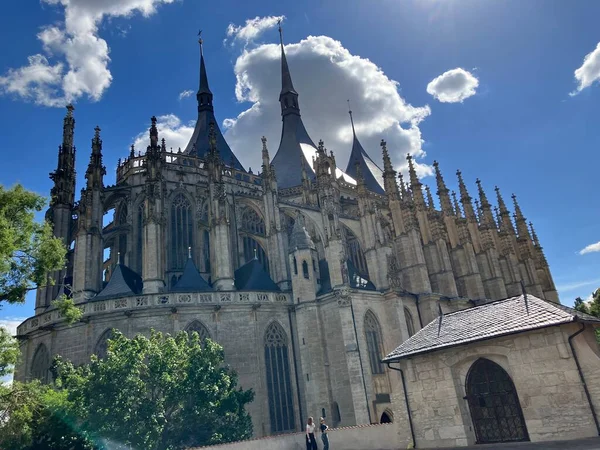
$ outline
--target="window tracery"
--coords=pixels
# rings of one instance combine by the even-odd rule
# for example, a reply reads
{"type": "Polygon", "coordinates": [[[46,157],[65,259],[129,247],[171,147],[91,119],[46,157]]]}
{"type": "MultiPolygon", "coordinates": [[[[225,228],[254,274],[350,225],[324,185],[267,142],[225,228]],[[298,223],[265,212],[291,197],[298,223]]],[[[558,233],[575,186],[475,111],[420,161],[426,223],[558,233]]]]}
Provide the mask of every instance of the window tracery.
{"type": "Polygon", "coordinates": [[[265,235],[265,226],[264,221],[254,209],[250,207],[244,209],[242,214],[241,225],[241,229],[247,232],[263,236],[265,235]]]}
{"type": "Polygon", "coordinates": [[[373,312],[369,311],[365,314],[364,323],[364,330],[369,357],[371,372],[373,374],[384,374],[384,368],[380,361],[382,354],[382,343],[380,326],[378,321],[373,312]]]}
{"type": "Polygon", "coordinates": [[[211,338],[210,334],[207,328],[198,320],[194,320],[186,326],[185,331],[189,333],[197,332],[201,341],[211,338]]]}
{"type": "Polygon", "coordinates": [[[368,278],[368,269],[365,257],[358,239],[353,232],[346,228],[345,227],[346,241],[346,245],[349,259],[351,260],[359,274],[364,278],[368,278]]]}
{"type": "Polygon", "coordinates": [[[97,342],[95,347],[94,354],[96,354],[99,359],[103,359],[107,356],[108,343],[107,341],[113,337],[113,333],[112,329],[108,329],[100,336],[97,342]]]}
{"type": "Polygon", "coordinates": [[[188,255],[188,247],[194,249],[193,242],[193,224],[192,207],[190,202],[184,194],[180,193],[173,200],[171,206],[171,269],[182,269],[187,261],[188,255]]]}
{"type": "Polygon", "coordinates": [[[50,355],[47,348],[44,344],[40,344],[37,349],[32,360],[31,369],[31,378],[39,380],[42,384],[46,384],[51,381],[50,370],[50,355]]]}

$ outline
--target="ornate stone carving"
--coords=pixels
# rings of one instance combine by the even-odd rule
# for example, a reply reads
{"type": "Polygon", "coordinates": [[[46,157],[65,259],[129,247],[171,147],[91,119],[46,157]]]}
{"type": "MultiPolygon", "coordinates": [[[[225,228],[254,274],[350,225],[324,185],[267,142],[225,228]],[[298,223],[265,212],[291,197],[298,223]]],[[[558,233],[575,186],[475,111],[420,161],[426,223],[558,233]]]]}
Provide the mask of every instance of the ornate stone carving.
{"type": "Polygon", "coordinates": [[[387,275],[389,286],[393,289],[397,289],[401,288],[401,279],[400,268],[397,259],[395,255],[387,255],[388,271],[388,277],[387,275]]]}
{"type": "Polygon", "coordinates": [[[337,301],[338,306],[343,307],[350,306],[351,300],[351,293],[349,289],[344,287],[344,288],[337,289],[334,291],[334,295],[337,301]]]}

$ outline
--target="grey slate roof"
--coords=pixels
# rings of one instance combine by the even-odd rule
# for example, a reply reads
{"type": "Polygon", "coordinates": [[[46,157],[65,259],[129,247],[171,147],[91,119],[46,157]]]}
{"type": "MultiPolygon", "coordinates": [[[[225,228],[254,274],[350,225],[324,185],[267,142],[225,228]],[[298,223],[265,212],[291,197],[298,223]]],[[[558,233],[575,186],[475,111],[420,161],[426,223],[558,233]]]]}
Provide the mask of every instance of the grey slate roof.
{"type": "Polygon", "coordinates": [[[199,272],[192,258],[188,258],[182,275],[172,289],[173,292],[204,292],[213,290],[209,284],[204,279],[199,272]]]}
{"type": "Polygon", "coordinates": [[[356,166],[358,164],[365,182],[367,189],[381,195],[385,194],[383,187],[383,172],[369,156],[360,143],[355,133],[354,135],[352,149],[347,167],[345,172],[353,178],[357,180],[358,176],[356,166]]]}
{"type": "Polygon", "coordinates": [[[274,282],[258,260],[255,258],[250,261],[236,270],[234,274],[234,283],[237,290],[258,291],[280,291],[279,287],[274,282]]]}
{"type": "Polygon", "coordinates": [[[143,285],[142,278],[135,272],[123,264],[117,264],[108,282],[101,292],[91,299],[94,301],[99,300],[103,300],[107,298],[141,294],[143,285]]]}
{"type": "Polygon", "coordinates": [[[448,314],[431,322],[384,358],[383,362],[390,362],[428,352],[516,333],[578,321],[593,323],[600,325],[600,319],[574,310],[568,307],[543,300],[531,295],[527,295],[527,304],[523,295],[493,302],[448,314]]]}
{"type": "Polygon", "coordinates": [[[297,249],[315,249],[315,245],[305,227],[301,224],[301,220],[299,217],[295,222],[289,240],[289,252],[292,252],[297,249]]]}

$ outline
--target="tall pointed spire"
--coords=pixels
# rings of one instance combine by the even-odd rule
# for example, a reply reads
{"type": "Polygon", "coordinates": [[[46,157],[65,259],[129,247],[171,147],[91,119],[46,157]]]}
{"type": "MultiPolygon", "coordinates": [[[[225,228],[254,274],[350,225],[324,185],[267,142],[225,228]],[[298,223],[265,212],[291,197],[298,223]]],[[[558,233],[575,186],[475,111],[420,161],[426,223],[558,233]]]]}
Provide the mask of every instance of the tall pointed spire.
{"type": "Polygon", "coordinates": [[[440,170],[439,168],[439,164],[436,160],[433,163],[435,171],[437,188],[437,194],[440,200],[441,209],[444,214],[449,215],[453,215],[452,207],[452,203],[449,194],[449,190],[446,185],[440,170]]]}
{"type": "Polygon", "coordinates": [[[422,184],[417,176],[416,171],[414,165],[412,156],[409,154],[406,158],[408,162],[410,182],[410,186],[412,194],[413,199],[417,206],[418,207],[425,207],[425,202],[422,190],[422,184]]]}
{"type": "Polygon", "coordinates": [[[67,112],[64,118],[63,125],[63,136],[62,143],[59,147],[57,167],[55,171],[49,174],[51,179],[54,183],[51,193],[51,205],[60,204],[69,205],[73,205],[75,192],[75,147],[73,143],[75,120],[73,116],[74,107],[71,103],[66,106],[67,112]]]}
{"type": "Polygon", "coordinates": [[[523,214],[517,200],[516,194],[512,194],[513,201],[515,210],[515,218],[517,229],[519,239],[520,238],[526,238],[531,239],[527,225],[527,221],[523,214]]]}
{"type": "Polygon", "coordinates": [[[432,194],[429,186],[427,185],[425,185],[425,189],[427,198],[427,205],[429,209],[435,209],[435,206],[432,194]]]}
{"type": "Polygon", "coordinates": [[[539,240],[532,223],[530,220],[529,224],[532,240],[535,246],[541,248],[539,240]]]}
{"type": "MultiPolygon", "coordinates": [[[[292,81],[291,74],[288,65],[283,42],[283,37],[281,23],[281,18],[278,22],[278,29],[280,38],[281,54],[281,61],[282,83],[282,87],[280,95],[280,101],[285,94],[293,94],[297,97],[297,93],[294,88],[292,81]]],[[[294,106],[298,109],[297,105],[294,106]]]]}
{"type": "Polygon", "coordinates": [[[510,232],[514,234],[515,232],[510,215],[510,213],[506,205],[500,192],[500,190],[497,185],[495,188],[497,198],[499,215],[500,219],[500,230],[503,231],[510,232]]]}
{"type": "Polygon", "coordinates": [[[482,187],[481,180],[477,179],[476,182],[478,189],[481,209],[480,218],[482,224],[491,228],[496,228],[496,222],[493,216],[492,208],[482,187]]]}
{"type": "Polygon", "coordinates": [[[403,200],[407,200],[408,199],[407,195],[408,195],[405,183],[404,182],[403,176],[401,172],[398,172],[398,177],[400,190],[402,197],[403,200]]]}
{"type": "Polygon", "coordinates": [[[396,180],[396,173],[393,168],[389,154],[387,149],[387,145],[386,141],[382,139],[380,145],[382,149],[382,154],[384,166],[383,178],[384,180],[385,193],[392,198],[399,199],[399,193],[398,186],[396,180]]]}
{"type": "Polygon", "coordinates": [[[461,171],[458,169],[456,173],[458,178],[459,183],[459,187],[461,202],[463,206],[463,210],[466,218],[472,221],[476,221],[478,218],[473,208],[472,201],[471,197],[470,197],[463,179],[461,171]]]}
{"type": "MultiPolygon", "coordinates": [[[[357,175],[356,169],[357,165],[360,167],[366,188],[371,191],[383,195],[388,188],[384,182],[385,174],[365,151],[357,137],[354,124],[352,111],[350,108],[350,100],[347,100],[353,136],[353,141],[352,148],[346,171],[347,174],[356,179],[357,175]]],[[[389,154],[386,159],[389,163],[389,154]]],[[[386,161],[384,154],[384,164],[386,161]]],[[[387,149],[385,153],[387,156],[387,149]]]]}
{"type": "Polygon", "coordinates": [[[94,136],[92,140],[92,151],[90,157],[90,161],[85,176],[87,183],[87,189],[99,189],[103,188],[103,177],[106,173],[106,169],[103,165],[102,158],[102,141],[100,137],[100,133],[101,129],[96,125],[94,136]]]}
{"type": "Polygon", "coordinates": [[[463,217],[462,216],[462,215],[456,192],[454,191],[452,191],[451,195],[452,195],[454,206],[454,214],[459,218],[463,217]]]}
{"type": "MultiPolygon", "coordinates": [[[[208,79],[203,49],[203,40],[201,36],[202,30],[198,34],[198,40],[200,55],[199,88],[196,96],[197,100],[198,118],[192,136],[183,153],[201,158],[205,158],[209,151],[209,140],[208,136],[210,124],[217,123],[214,113],[213,100],[213,95],[209,87],[208,79]]],[[[245,170],[225,140],[217,124],[215,131],[215,136],[218,148],[224,162],[229,166],[241,171],[245,170]]]]}

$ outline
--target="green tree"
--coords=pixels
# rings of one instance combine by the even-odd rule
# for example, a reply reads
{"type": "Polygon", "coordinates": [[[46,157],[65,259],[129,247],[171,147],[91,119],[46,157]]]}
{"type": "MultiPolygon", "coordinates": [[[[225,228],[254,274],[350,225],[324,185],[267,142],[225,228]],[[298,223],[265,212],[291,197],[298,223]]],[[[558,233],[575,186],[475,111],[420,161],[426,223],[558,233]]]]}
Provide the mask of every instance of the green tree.
{"type": "MultiPolygon", "coordinates": [[[[251,420],[244,406],[253,400],[254,392],[237,389],[237,375],[223,364],[223,348],[210,340],[201,341],[197,333],[180,332],[174,337],[152,331],[150,338],[139,335],[131,340],[115,330],[108,344],[107,356],[100,360],[94,355],[90,364],[78,367],[59,358],[55,361],[58,387],[66,390],[70,416],[78,419],[78,429],[88,436],[100,436],[103,442],[110,442],[112,449],[115,445],[145,449],[174,449],[227,442],[248,438],[252,432],[251,420]]],[[[102,441],[96,440],[96,445],[103,447],[102,441]]]]}
{"type": "Polygon", "coordinates": [[[5,327],[0,327],[0,377],[3,377],[12,373],[14,365],[16,364],[19,353],[18,348],[18,344],[5,327]]]}
{"type": "MultiPolygon", "coordinates": [[[[600,317],[600,287],[592,293],[592,297],[590,302],[586,303],[581,297],[577,297],[574,302],[574,309],[578,310],[578,311],[592,315],[596,317],[600,317]]],[[[600,328],[596,328],[596,336],[599,346],[600,344],[600,328]]]]}
{"type": "MultiPolygon", "coordinates": [[[[7,301],[11,303],[24,302],[26,293],[47,283],[47,274],[55,270],[61,269],[65,265],[66,248],[60,239],[53,237],[52,230],[47,222],[40,223],[35,221],[34,214],[42,210],[45,204],[44,198],[17,185],[8,190],[0,185],[0,301],[7,301]]],[[[50,284],[56,280],[49,280],[50,284]]]]}

